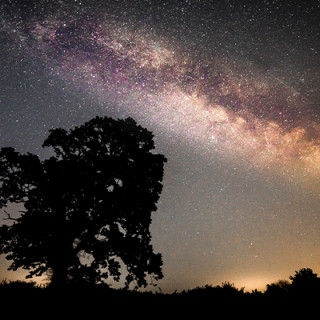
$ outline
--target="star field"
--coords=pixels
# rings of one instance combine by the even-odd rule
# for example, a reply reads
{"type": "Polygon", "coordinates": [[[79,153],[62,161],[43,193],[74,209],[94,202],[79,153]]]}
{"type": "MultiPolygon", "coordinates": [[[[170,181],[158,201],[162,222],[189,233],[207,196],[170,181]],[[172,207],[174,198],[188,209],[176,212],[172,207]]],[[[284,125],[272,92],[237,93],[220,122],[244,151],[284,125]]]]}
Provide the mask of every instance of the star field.
{"type": "Polygon", "coordinates": [[[0,25],[1,57],[0,107],[2,112],[0,138],[1,146],[12,145],[22,152],[35,152],[43,157],[48,156],[48,150],[39,149],[50,128],[63,126],[67,128],[82,123],[96,115],[107,115],[119,118],[130,116],[155,133],[157,149],[168,157],[163,192],[152,226],[154,245],[164,258],[164,278],[159,285],[165,290],[184,289],[194,286],[230,280],[240,285],[254,288],[287,275],[300,267],[311,266],[316,272],[320,262],[319,212],[320,144],[319,67],[320,1],[262,1],[258,4],[242,1],[79,1],[4,1],[1,5],[0,25]]]}

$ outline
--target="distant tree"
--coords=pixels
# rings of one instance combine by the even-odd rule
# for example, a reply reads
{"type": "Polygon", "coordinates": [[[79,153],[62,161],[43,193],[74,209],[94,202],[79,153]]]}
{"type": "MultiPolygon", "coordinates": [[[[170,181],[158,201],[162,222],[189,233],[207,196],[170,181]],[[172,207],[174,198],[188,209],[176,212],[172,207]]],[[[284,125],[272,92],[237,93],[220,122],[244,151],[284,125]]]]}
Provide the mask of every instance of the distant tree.
{"type": "Polygon", "coordinates": [[[280,280],[275,283],[269,284],[268,283],[266,289],[265,294],[275,296],[280,296],[287,295],[290,287],[290,282],[286,280],[280,280]]]}
{"type": "Polygon", "coordinates": [[[223,282],[221,286],[219,286],[217,287],[221,290],[221,294],[232,296],[230,295],[238,295],[236,296],[243,295],[244,293],[244,287],[239,288],[241,289],[236,288],[234,284],[227,281],[228,282],[223,282]]]}
{"type": "Polygon", "coordinates": [[[320,293],[320,278],[318,278],[317,274],[313,272],[313,270],[309,268],[303,268],[298,271],[295,271],[295,275],[294,276],[290,276],[289,278],[292,282],[290,288],[291,292],[295,294],[312,295],[316,292],[320,293]]]}
{"type": "Polygon", "coordinates": [[[21,268],[29,270],[28,277],[39,276],[47,272],[51,274],[51,286],[61,287],[71,282],[99,283],[110,276],[119,282],[122,267],[126,266],[125,284],[135,283],[137,287],[147,286],[147,275],[156,280],[162,278],[162,254],[154,254],[149,229],[151,221],[151,213],[156,210],[156,204],[162,190],[163,169],[166,158],[162,155],[153,153],[154,145],[152,133],[138,125],[133,119],[118,120],[96,117],[90,121],[69,131],[62,129],[52,130],[42,146],[54,148],[54,156],[42,162],[36,155],[30,153],[23,155],[10,148],[2,148],[0,154],[0,207],[5,207],[9,203],[23,203],[25,209],[20,217],[14,218],[8,214],[13,223],[0,226],[0,254],[6,254],[7,259],[13,261],[9,269],[14,270],[21,268]]]}

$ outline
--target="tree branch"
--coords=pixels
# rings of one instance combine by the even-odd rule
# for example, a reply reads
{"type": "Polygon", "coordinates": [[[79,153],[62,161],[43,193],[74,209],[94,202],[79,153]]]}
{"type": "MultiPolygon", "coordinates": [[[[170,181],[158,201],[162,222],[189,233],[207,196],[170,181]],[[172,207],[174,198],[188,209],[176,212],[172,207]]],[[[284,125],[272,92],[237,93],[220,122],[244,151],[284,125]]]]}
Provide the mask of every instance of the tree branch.
{"type": "Polygon", "coordinates": [[[4,211],[7,216],[7,218],[3,218],[3,220],[17,221],[18,219],[17,218],[13,218],[10,214],[11,213],[8,213],[5,209],[4,211]]]}

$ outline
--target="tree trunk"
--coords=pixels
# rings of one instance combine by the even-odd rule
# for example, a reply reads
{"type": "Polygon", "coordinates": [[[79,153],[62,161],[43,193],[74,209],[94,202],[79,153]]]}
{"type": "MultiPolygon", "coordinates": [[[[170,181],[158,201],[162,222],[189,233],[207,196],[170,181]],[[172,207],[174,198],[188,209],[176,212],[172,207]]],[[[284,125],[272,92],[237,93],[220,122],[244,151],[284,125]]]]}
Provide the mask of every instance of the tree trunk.
{"type": "Polygon", "coordinates": [[[53,260],[51,264],[52,268],[51,287],[57,289],[62,289],[67,286],[68,278],[68,270],[70,259],[70,254],[72,254],[69,249],[68,238],[68,231],[65,214],[63,208],[59,208],[57,211],[56,222],[56,227],[55,234],[53,242],[53,260]]]}
{"type": "Polygon", "coordinates": [[[63,261],[59,261],[62,262],[59,265],[59,262],[52,268],[52,276],[50,286],[51,287],[55,289],[64,289],[67,285],[68,280],[67,269],[63,261]]]}

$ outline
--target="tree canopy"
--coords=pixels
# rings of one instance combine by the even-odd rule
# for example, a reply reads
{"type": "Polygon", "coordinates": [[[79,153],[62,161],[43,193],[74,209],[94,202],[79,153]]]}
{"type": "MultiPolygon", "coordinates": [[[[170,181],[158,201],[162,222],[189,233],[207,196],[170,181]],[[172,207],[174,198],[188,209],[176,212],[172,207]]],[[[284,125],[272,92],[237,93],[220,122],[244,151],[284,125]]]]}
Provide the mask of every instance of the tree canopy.
{"type": "Polygon", "coordinates": [[[6,254],[7,259],[13,261],[9,268],[16,271],[19,267],[30,271],[28,277],[39,276],[45,273],[51,274],[51,284],[56,287],[63,286],[70,282],[80,282],[99,283],[110,277],[119,282],[123,266],[127,267],[125,281],[127,286],[133,282],[139,287],[148,285],[147,276],[157,280],[162,278],[162,256],[153,252],[150,233],[151,213],[157,209],[156,205],[162,190],[163,169],[166,159],[163,155],[154,153],[153,133],[138,125],[133,119],[117,120],[106,117],[97,117],[69,131],[62,129],[52,129],[43,146],[53,148],[54,154],[51,158],[42,161],[35,154],[21,154],[11,147],[0,149],[0,207],[6,207],[8,203],[24,203],[24,212],[17,218],[12,218],[13,223],[0,226],[0,254],[6,254]]]}

